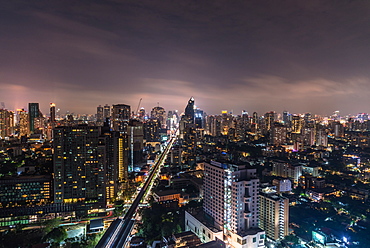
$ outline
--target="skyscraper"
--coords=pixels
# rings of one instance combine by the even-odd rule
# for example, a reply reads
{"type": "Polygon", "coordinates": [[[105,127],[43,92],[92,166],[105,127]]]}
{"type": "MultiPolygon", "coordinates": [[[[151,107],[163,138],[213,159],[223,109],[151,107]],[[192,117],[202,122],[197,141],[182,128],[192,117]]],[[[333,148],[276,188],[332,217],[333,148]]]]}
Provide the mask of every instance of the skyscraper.
{"type": "Polygon", "coordinates": [[[294,115],[292,118],[292,133],[299,133],[297,134],[301,133],[302,125],[302,121],[300,116],[298,115],[294,115]]]}
{"type": "Polygon", "coordinates": [[[97,125],[99,126],[103,126],[104,118],[103,108],[100,104],[97,108],[96,121],[97,125]]]}
{"type": "Polygon", "coordinates": [[[3,138],[8,137],[13,134],[14,130],[14,113],[11,111],[4,109],[0,109],[0,139],[5,139],[3,138]]]}
{"type": "Polygon", "coordinates": [[[105,206],[105,174],[104,169],[105,147],[99,144],[99,127],[83,125],[56,127],[54,130],[54,190],[54,199],[55,203],[83,203],[94,202],[102,207],[105,206]]]}
{"type": "Polygon", "coordinates": [[[50,103],[50,121],[51,123],[55,123],[56,117],[56,109],[55,105],[56,107],[55,103],[50,103]]]}
{"type": "Polygon", "coordinates": [[[144,145],[143,139],[144,139],[143,127],[143,123],[141,121],[137,120],[130,120],[128,128],[128,139],[130,155],[129,157],[130,161],[129,162],[128,171],[131,172],[133,171],[133,168],[137,163],[142,162],[142,158],[143,154],[142,153],[144,145]]]}
{"type": "Polygon", "coordinates": [[[29,116],[29,122],[30,128],[29,128],[31,133],[34,133],[35,127],[34,128],[35,118],[36,118],[40,116],[39,103],[29,103],[29,110],[28,108],[29,116]]]}
{"type": "Polygon", "coordinates": [[[104,122],[104,126],[102,128],[102,134],[99,139],[99,144],[105,147],[105,165],[106,187],[106,195],[107,199],[111,199],[116,197],[118,190],[119,186],[127,182],[128,175],[129,153],[128,144],[128,140],[125,136],[119,133],[121,132],[111,131],[108,122],[104,122]]]}
{"type": "Polygon", "coordinates": [[[118,131],[123,133],[127,133],[127,128],[128,122],[130,118],[131,113],[130,106],[128,105],[122,104],[112,105],[112,128],[114,131],[118,131]]]}
{"type": "Polygon", "coordinates": [[[271,144],[275,145],[276,146],[286,143],[287,137],[287,127],[281,124],[274,124],[272,128],[271,129],[271,133],[270,138],[271,144]]]}
{"type": "Polygon", "coordinates": [[[289,225],[289,202],[288,198],[283,197],[277,194],[276,191],[270,188],[266,188],[261,190],[259,197],[259,227],[265,231],[267,237],[275,241],[283,239],[284,237],[288,235],[289,225]]]}
{"type": "Polygon", "coordinates": [[[18,136],[28,136],[30,132],[29,129],[29,119],[27,111],[26,111],[23,109],[17,109],[17,123],[16,127],[18,136]]]}
{"type": "Polygon", "coordinates": [[[155,119],[149,119],[144,122],[144,128],[143,126],[144,134],[144,139],[148,142],[156,142],[160,141],[160,134],[159,136],[160,126],[159,121],[155,119]]]}
{"type": "Polygon", "coordinates": [[[273,126],[273,124],[275,120],[275,112],[272,111],[265,114],[265,126],[267,131],[270,131],[273,126]]]}
{"type": "Polygon", "coordinates": [[[103,116],[105,122],[106,118],[110,118],[111,116],[111,108],[107,103],[104,107],[103,112],[103,116]]]}
{"type": "Polygon", "coordinates": [[[183,116],[187,119],[188,123],[194,123],[195,114],[194,111],[194,104],[195,102],[193,97],[192,96],[189,100],[187,105],[185,109],[185,116],[183,116]]]}
{"type": "Polygon", "coordinates": [[[198,108],[195,110],[194,111],[194,121],[197,129],[198,128],[204,128],[204,111],[198,108]]]}
{"type": "MultiPolygon", "coordinates": [[[[256,176],[256,169],[230,164],[225,164],[213,161],[212,160],[211,164],[205,163],[204,168],[204,198],[203,209],[206,214],[212,219],[215,226],[223,231],[224,241],[228,241],[232,247],[245,248],[251,248],[264,247],[265,232],[258,227],[258,198],[259,180],[256,176]]],[[[191,224],[194,227],[190,230],[201,230],[205,228],[201,221],[197,222],[190,218],[191,224]]]]}
{"type": "Polygon", "coordinates": [[[156,106],[155,108],[154,106],[151,112],[151,118],[153,119],[157,119],[159,121],[162,128],[166,128],[166,112],[164,108],[159,106],[156,106]]]}

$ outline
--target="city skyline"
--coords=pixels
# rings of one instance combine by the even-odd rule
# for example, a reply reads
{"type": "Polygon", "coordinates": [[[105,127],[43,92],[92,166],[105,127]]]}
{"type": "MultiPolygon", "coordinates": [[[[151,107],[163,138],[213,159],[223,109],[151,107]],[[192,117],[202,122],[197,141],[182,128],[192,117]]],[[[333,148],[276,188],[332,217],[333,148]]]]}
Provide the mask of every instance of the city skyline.
{"type": "Polygon", "coordinates": [[[46,112],[51,101],[64,111],[95,114],[97,105],[128,104],[135,110],[139,99],[143,98],[142,105],[147,111],[158,104],[168,110],[177,109],[181,112],[186,101],[192,96],[196,99],[196,105],[209,114],[219,114],[223,109],[238,114],[244,109],[251,113],[255,111],[262,114],[272,110],[280,113],[285,110],[294,113],[310,112],[315,114],[329,115],[338,109],[343,115],[367,112],[370,74],[368,70],[370,10],[370,3],[344,1],[336,3],[318,1],[302,2],[247,1],[240,3],[232,3],[224,1],[181,2],[163,1],[159,4],[151,1],[80,1],[70,4],[42,1],[35,2],[14,1],[3,4],[0,10],[0,29],[3,34],[0,40],[0,47],[3,59],[0,63],[0,74],[1,102],[5,102],[7,109],[27,108],[28,103],[39,102],[41,111],[46,112]]]}

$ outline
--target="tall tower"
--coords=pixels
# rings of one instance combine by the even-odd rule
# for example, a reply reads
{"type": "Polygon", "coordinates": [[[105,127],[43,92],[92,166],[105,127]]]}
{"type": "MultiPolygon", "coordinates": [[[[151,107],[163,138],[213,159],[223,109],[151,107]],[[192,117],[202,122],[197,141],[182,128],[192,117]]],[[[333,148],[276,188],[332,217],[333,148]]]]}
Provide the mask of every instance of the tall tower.
{"type": "Polygon", "coordinates": [[[55,103],[50,103],[50,121],[51,123],[55,123],[56,117],[56,107],[55,103]]]}
{"type": "Polygon", "coordinates": [[[100,104],[97,108],[96,122],[98,126],[103,126],[104,119],[103,115],[105,114],[103,114],[104,110],[103,112],[103,108],[100,104]]]}
{"type": "Polygon", "coordinates": [[[196,128],[204,128],[204,111],[198,108],[195,110],[194,111],[195,118],[194,120],[196,128]]]}
{"type": "Polygon", "coordinates": [[[40,116],[39,103],[29,103],[29,110],[28,108],[29,114],[29,118],[30,132],[33,133],[34,133],[35,128],[34,130],[35,118],[36,118],[40,116]]]}
{"type": "Polygon", "coordinates": [[[55,203],[79,203],[95,202],[101,206],[105,206],[105,173],[104,169],[105,147],[99,144],[99,127],[83,125],[56,127],[54,130],[54,140],[53,144],[54,148],[54,185],[55,203]]]}
{"type": "Polygon", "coordinates": [[[258,228],[258,198],[259,180],[256,176],[256,169],[247,168],[243,166],[228,164],[223,164],[212,160],[211,164],[205,163],[204,190],[204,202],[203,206],[204,212],[214,219],[214,225],[224,230],[224,235],[228,237],[228,241],[235,247],[264,247],[264,231],[258,228]],[[248,246],[242,246],[242,244],[248,244],[248,246]]]}
{"type": "Polygon", "coordinates": [[[159,106],[156,106],[155,108],[154,106],[151,112],[151,118],[153,119],[157,119],[159,121],[162,128],[166,128],[166,112],[164,108],[159,106]]]}
{"type": "Polygon", "coordinates": [[[294,115],[292,118],[292,133],[301,133],[302,125],[302,121],[300,116],[298,115],[294,115]]]}
{"type": "Polygon", "coordinates": [[[29,117],[27,111],[26,111],[23,109],[17,109],[17,132],[19,136],[19,137],[24,136],[28,136],[30,132],[29,129],[29,117]]]}
{"type": "Polygon", "coordinates": [[[287,135],[287,127],[281,124],[274,124],[271,130],[270,140],[271,144],[278,146],[279,145],[286,143],[287,135]]]}
{"type": "Polygon", "coordinates": [[[103,112],[103,116],[105,122],[106,118],[110,118],[111,116],[111,108],[107,103],[104,107],[103,112]]]}
{"type": "Polygon", "coordinates": [[[109,123],[104,121],[104,125],[102,128],[102,134],[100,138],[100,145],[104,145],[106,150],[105,153],[105,165],[106,187],[106,197],[109,199],[116,197],[118,191],[119,185],[126,182],[128,178],[128,167],[129,159],[128,140],[121,135],[120,132],[110,131],[109,123]]]}
{"type": "Polygon", "coordinates": [[[265,114],[265,126],[267,131],[270,131],[273,126],[273,124],[275,120],[275,112],[272,111],[265,114]]]}
{"type": "Polygon", "coordinates": [[[114,131],[118,131],[123,133],[127,133],[127,128],[128,122],[130,118],[131,112],[130,107],[129,105],[121,104],[116,104],[118,105],[113,105],[112,112],[112,128],[114,131]]]}
{"type": "Polygon", "coordinates": [[[193,97],[192,96],[189,100],[187,105],[185,109],[185,116],[189,123],[194,123],[195,114],[194,111],[194,105],[195,101],[193,97]]]}
{"type": "Polygon", "coordinates": [[[14,130],[14,112],[4,109],[0,109],[0,139],[4,139],[4,138],[9,136],[13,134],[14,130]]]}
{"type": "Polygon", "coordinates": [[[259,227],[265,231],[267,237],[275,241],[283,239],[284,237],[288,235],[289,225],[289,202],[288,198],[283,197],[277,194],[276,191],[270,188],[266,188],[261,191],[259,196],[259,200],[260,204],[259,209],[260,214],[259,217],[259,227]]]}
{"type": "Polygon", "coordinates": [[[257,112],[254,112],[253,115],[252,120],[252,124],[251,128],[253,133],[257,133],[259,124],[259,121],[257,112]]]}

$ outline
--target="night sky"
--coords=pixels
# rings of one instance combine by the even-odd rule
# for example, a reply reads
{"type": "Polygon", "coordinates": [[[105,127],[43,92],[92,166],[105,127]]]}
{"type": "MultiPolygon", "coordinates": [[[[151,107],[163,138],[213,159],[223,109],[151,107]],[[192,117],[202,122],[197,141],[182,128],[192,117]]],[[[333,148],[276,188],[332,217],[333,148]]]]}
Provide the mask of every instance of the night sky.
{"type": "Polygon", "coordinates": [[[4,102],[8,109],[27,108],[28,102],[39,102],[42,110],[46,115],[49,102],[55,102],[63,114],[68,110],[75,113],[95,113],[97,105],[125,103],[136,109],[140,97],[147,112],[158,103],[167,110],[177,109],[182,113],[189,98],[193,95],[197,106],[209,114],[218,114],[225,109],[239,115],[243,109],[261,114],[272,110],[279,112],[286,110],[296,113],[330,114],[337,109],[342,114],[370,112],[370,1],[327,1],[323,0],[297,1],[258,0],[254,1],[181,0],[137,1],[80,0],[76,1],[13,1],[1,1],[0,10],[0,102],[4,102]]]}

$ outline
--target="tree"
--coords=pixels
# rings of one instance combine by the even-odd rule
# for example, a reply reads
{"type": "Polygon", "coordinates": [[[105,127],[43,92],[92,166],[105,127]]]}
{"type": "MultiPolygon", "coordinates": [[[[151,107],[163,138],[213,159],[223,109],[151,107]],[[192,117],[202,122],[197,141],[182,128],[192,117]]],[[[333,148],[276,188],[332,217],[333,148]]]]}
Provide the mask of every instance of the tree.
{"type": "Polygon", "coordinates": [[[68,237],[67,233],[63,227],[57,227],[59,228],[55,228],[45,236],[46,240],[53,240],[54,243],[59,243],[63,241],[68,237]]]}
{"type": "Polygon", "coordinates": [[[44,234],[48,234],[49,233],[55,228],[59,226],[61,222],[60,218],[53,218],[55,219],[48,220],[44,222],[43,223],[44,228],[43,230],[44,234]]]}

